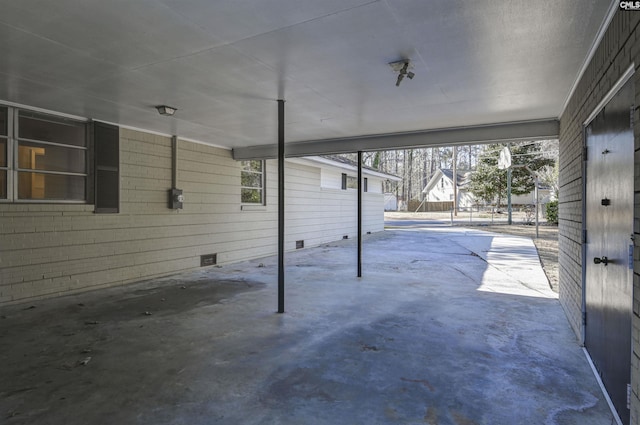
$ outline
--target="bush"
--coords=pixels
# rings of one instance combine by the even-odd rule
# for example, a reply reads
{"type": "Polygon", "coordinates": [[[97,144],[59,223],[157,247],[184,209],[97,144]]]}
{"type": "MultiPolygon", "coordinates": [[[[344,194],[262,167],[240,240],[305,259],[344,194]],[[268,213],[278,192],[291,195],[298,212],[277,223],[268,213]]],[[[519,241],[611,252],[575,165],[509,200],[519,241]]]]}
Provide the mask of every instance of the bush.
{"type": "Polygon", "coordinates": [[[553,224],[558,224],[558,200],[553,200],[555,201],[551,201],[546,204],[546,212],[547,222],[553,224]]]}

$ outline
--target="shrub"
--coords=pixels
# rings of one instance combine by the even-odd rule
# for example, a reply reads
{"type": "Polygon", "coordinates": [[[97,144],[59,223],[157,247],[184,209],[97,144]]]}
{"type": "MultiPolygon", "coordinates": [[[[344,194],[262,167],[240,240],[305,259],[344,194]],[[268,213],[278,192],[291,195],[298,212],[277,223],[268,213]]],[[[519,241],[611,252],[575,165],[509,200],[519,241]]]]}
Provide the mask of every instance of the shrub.
{"type": "Polygon", "coordinates": [[[546,212],[547,222],[553,224],[558,224],[558,200],[553,200],[555,201],[551,201],[546,204],[546,212]]]}

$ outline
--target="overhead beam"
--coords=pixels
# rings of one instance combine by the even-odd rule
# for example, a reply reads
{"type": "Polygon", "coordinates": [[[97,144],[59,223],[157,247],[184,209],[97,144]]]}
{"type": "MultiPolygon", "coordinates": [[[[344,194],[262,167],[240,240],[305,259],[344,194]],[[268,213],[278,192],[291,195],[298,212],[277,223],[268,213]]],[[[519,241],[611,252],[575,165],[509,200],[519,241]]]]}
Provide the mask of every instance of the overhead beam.
{"type": "MultiPolygon", "coordinates": [[[[559,134],[559,120],[555,119],[527,121],[476,126],[430,130],[402,133],[384,134],[343,138],[317,140],[291,143],[287,143],[287,157],[297,157],[343,153],[351,153],[364,150],[373,151],[427,147],[462,145],[524,140],[541,140],[557,138],[559,134]]],[[[237,160],[264,159],[273,159],[277,157],[277,146],[273,144],[268,144],[233,149],[233,158],[237,160]]]]}

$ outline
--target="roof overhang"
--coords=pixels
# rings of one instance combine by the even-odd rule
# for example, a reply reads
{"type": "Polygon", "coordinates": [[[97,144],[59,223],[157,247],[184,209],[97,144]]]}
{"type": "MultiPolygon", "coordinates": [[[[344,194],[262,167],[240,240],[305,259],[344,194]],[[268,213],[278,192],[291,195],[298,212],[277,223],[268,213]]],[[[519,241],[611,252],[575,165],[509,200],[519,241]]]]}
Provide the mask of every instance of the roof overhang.
{"type": "MultiPolygon", "coordinates": [[[[455,128],[391,134],[385,134],[359,137],[319,140],[306,142],[290,143],[285,146],[285,157],[298,157],[336,153],[351,153],[361,151],[372,151],[421,147],[449,146],[509,141],[530,140],[545,140],[557,138],[559,133],[559,123],[557,119],[531,121],[455,128]]],[[[277,157],[277,145],[273,144],[233,149],[233,158],[237,160],[256,159],[271,159],[277,157]]]]}

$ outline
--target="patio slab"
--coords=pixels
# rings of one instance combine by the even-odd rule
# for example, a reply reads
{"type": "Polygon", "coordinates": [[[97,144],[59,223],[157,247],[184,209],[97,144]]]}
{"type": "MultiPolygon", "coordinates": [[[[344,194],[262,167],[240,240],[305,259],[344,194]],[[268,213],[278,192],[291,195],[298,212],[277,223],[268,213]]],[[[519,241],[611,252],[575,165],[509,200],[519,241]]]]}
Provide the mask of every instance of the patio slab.
{"type": "Polygon", "coordinates": [[[276,314],[277,262],[275,257],[204,269],[122,287],[0,308],[0,420],[6,424],[367,424],[491,425],[524,423],[569,425],[612,424],[612,415],[556,297],[549,288],[530,239],[463,229],[415,229],[388,230],[365,238],[362,279],[355,278],[355,241],[342,241],[287,254],[286,314],[276,314]]]}

